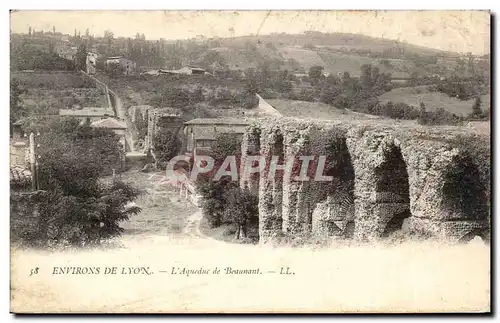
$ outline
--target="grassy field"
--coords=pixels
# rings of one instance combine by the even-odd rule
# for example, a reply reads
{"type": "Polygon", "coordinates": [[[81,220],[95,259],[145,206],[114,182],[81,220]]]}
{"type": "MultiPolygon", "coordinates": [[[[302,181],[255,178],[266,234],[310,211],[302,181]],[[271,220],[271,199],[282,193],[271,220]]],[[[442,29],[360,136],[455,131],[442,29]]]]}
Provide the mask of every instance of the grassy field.
{"type": "Polygon", "coordinates": [[[415,68],[414,64],[409,61],[393,59],[388,59],[389,65],[381,65],[379,59],[369,57],[350,54],[346,54],[319,49],[308,49],[293,47],[281,47],[279,50],[285,59],[296,59],[307,72],[311,66],[320,66],[324,67],[325,71],[334,74],[345,72],[349,72],[351,76],[358,77],[361,73],[361,66],[365,64],[371,64],[379,67],[381,72],[386,72],[390,73],[395,77],[409,77],[409,72],[415,68]]]}
{"type": "Polygon", "coordinates": [[[148,104],[150,99],[163,93],[164,89],[171,88],[181,88],[186,90],[193,91],[200,87],[203,89],[204,95],[206,95],[220,89],[224,89],[234,93],[241,92],[244,88],[244,83],[230,79],[218,78],[208,75],[170,75],[148,76],[126,76],[111,78],[103,73],[98,73],[97,78],[107,84],[114,91],[119,95],[126,107],[137,105],[148,104]]]}
{"type": "Polygon", "coordinates": [[[77,88],[61,90],[56,90],[40,88],[31,88],[26,91],[28,92],[21,95],[22,103],[25,108],[36,113],[47,114],[58,114],[58,110],[70,108],[74,106],[87,107],[107,107],[108,103],[106,97],[102,92],[95,88],[77,88]]]}
{"type": "Polygon", "coordinates": [[[361,65],[370,64],[379,67],[380,72],[391,73],[393,77],[407,77],[410,75],[403,70],[413,69],[413,65],[411,62],[402,60],[388,60],[391,64],[387,66],[379,65],[379,60],[373,58],[361,56],[327,52],[322,51],[318,53],[319,57],[323,60],[325,69],[328,72],[338,74],[336,73],[348,71],[351,76],[359,77],[361,73],[361,65]]]}
{"type": "Polygon", "coordinates": [[[280,47],[279,50],[285,60],[292,59],[296,60],[305,70],[307,72],[311,66],[321,66],[325,67],[325,64],[323,60],[316,51],[307,49],[291,47],[280,47]]]}
{"type": "Polygon", "coordinates": [[[234,49],[226,48],[217,48],[216,50],[224,60],[227,65],[233,69],[240,69],[253,68],[257,67],[257,63],[249,59],[245,54],[243,50],[234,49]]]}
{"type": "Polygon", "coordinates": [[[280,99],[268,99],[267,102],[285,116],[290,117],[294,117],[304,119],[336,120],[340,118],[347,119],[382,119],[380,117],[358,113],[340,109],[334,107],[320,102],[313,102],[292,100],[280,99]]]}
{"type": "Polygon", "coordinates": [[[19,82],[21,87],[26,88],[47,88],[53,90],[61,90],[73,88],[95,88],[95,84],[89,79],[76,72],[40,72],[11,72],[11,79],[17,79],[19,82]]]}
{"type": "MultiPolygon", "coordinates": [[[[452,113],[466,115],[472,111],[472,107],[474,103],[474,99],[472,99],[465,101],[450,97],[440,92],[430,92],[427,90],[427,86],[419,86],[415,87],[398,88],[383,94],[378,98],[382,103],[386,103],[389,101],[396,103],[402,102],[419,108],[421,102],[424,103],[428,111],[433,111],[439,108],[442,108],[452,113]]],[[[490,95],[482,95],[481,98],[482,104],[481,109],[487,109],[490,105],[490,95]]]]}
{"type": "Polygon", "coordinates": [[[326,104],[318,102],[312,102],[291,100],[275,99],[268,99],[267,102],[285,116],[295,117],[302,118],[309,118],[324,119],[329,120],[338,117],[346,112],[342,110],[326,104]]]}

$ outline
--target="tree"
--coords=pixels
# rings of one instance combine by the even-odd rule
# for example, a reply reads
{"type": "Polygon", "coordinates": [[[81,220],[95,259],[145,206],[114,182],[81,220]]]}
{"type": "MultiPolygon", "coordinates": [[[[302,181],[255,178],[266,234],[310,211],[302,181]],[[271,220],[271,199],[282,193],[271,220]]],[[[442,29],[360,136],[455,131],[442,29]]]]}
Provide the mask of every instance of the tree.
{"type": "Polygon", "coordinates": [[[108,75],[114,77],[118,76],[123,75],[124,71],[124,69],[119,63],[115,62],[110,62],[106,64],[106,71],[108,75]]]}
{"type": "Polygon", "coordinates": [[[108,51],[110,51],[113,43],[114,36],[113,32],[109,30],[105,30],[104,33],[104,37],[107,41],[108,51]]]}
{"type": "Polygon", "coordinates": [[[86,66],[87,52],[85,43],[81,43],[77,50],[75,61],[76,59],[76,69],[84,71],[86,71],[86,66]]]}
{"type": "Polygon", "coordinates": [[[229,133],[221,133],[216,136],[214,145],[213,145],[211,154],[215,161],[221,163],[225,160],[227,156],[235,156],[238,161],[241,156],[241,141],[235,136],[229,133]]]}
{"type": "Polygon", "coordinates": [[[322,102],[328,104],[333,104],[339,95],[341,91],[340,86],[336,85],[331,85],[327,83],[328,85],[324,87],[321,93],[320,100],[322,102]]]}
{"type": "Polygon", "coordinates": [[[363,88],[364,89],[368,91],[372,89],[373,84],[372,73],[372,65],[368,64],[365,64],[361,66],[361,72],[360,81],[363,88]]]}
{"type": "Polygon", "coordinates": [[[203,88],[201,86],[197,86],[197,87],[194,91],[193,95],[191,97],[191,102],[196,103],[203,102],[205,99],[203,92],[203,88]]]}
{"type": "Polygon", "coordinates": [[[14,77],[11,81],[10,88],[10,121],[11,125],[18,120],[24,115],[24,111],[21,104],[21,100],[20,95],[25,92],[20,88],[19,81],[15,78],[14,77]]]}
{"type": "Polygon", "coordinates": [[[311,83],[313,86],[317,84],[321,79],[323,76],[323,72],[324,68],[321,66],[313,66],[309,69],[309,73],[308,73],[311,83]]]}
{"type": "Polygon", "coordinates": [[[474,103],[472,107],[472,116],[475,117],[481,117],[483,113],[483,112],[481,109],[481,100],[479,96],[477,96],[474,103]]]}
{"type": "Polygon", "coordinates": [[[248,187],[242,190],[239,186],[235,186],[226,191],[226,204],[224,210],[225,218],[237,225],[237,230],[235,236],[235,238],[239,240],[247,237],[247,230],[248,226],[252,221],[255,222],[255,218],[258,218],[258,197],[250,193],[248,187]]]}
{"type": "Polygon", "coordinates": [[[181,149],[182,143],[176,133],[161,126],[154,136],[153,140],[154,152],[155,152],[158,165],[160,168],[164,168],[167,164],[173,157],[177,156],[181,149]]]}
{"type": "Polygon", "coordinates": [[[420,115],[425,115],[426,111],[426,107],[424,103],[422,101],[420,104],[420,115]]]}
{"type": "Polygon", "coordinates": [[[86,125],[79,125],[79,121],[75,119],[63,119],[53,123],[47,132],[40,137],[38,178],[39,182],[39,188],[47,193],[45,198],[38,203],[39,216],[37,220],[36,233],[37,244],[41,246],[67,244],[78,246],[84,246],[100,244],[103,240],[121,234],[122,230],[119,226],[120,221],[126,220],[132,215],[141,212],[139,207],[125,207],[128,203],[133,201],[139,193],[135,188],[115,180],[108,184],[102,183],[99,179],[106,169],[106,161],[110,159],[110,155],[119,154],[120,146],[118,138],[111,130],[92,128],[86,125]]]}
{"type": "Polygon", "coordinates": [[[254,72],[250,71],[247,71],[246,76],[245,90],[246,92],[251,94],[255,94],[258,92],[259,92],[260,87],[254,72]]]}
{"type": "Polygon", "coordinates": [[[226,201],[224,192],[226,184],[231,183],[226,180],[216,181],[209,180],[207,181],[203,181],[197,180],[197,189],[200,194],[203,198],[202,206],[204,215],[207,219],[211,227],[217,227],[221,225],[223,220],[224,210],[226,201]]]}
{"type": "Polygon", "coordinates": [[[164,106],[168,106],[178,108],[184,109],[188,106],[191,101],[191,94],[189,91],[182,88],[176,88],[166,87],[161,95],[162,103],[164,106]]]}

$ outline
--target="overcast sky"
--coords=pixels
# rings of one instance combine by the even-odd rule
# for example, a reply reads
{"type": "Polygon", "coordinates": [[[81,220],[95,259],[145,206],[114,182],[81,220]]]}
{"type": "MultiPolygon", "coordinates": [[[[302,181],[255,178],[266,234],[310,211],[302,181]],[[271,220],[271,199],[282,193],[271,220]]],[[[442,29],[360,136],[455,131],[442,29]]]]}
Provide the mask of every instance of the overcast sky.
{"type": "Polygon", "coordinates": [[[253,34],[269,34],[273,32],[300,33],[307,30],[364,34],[370,36],[399,40],[419,45],[443,50],[481,54],[490,53],[490,12],[470,11],[307,11],[133,11],[22,11],[11,14],[11,31],[27,33],[29,25],[38,30],[50,31],[54,25],[57,31],[73,34],[75,28],[83,34],[87,28],[97,36],[102,36],[105,30],[110,30],[117,36],[134,37],[137,32],[145,34],[147,39],[183,39],[201,35],[208,37],[226,37],[253,34]]]}

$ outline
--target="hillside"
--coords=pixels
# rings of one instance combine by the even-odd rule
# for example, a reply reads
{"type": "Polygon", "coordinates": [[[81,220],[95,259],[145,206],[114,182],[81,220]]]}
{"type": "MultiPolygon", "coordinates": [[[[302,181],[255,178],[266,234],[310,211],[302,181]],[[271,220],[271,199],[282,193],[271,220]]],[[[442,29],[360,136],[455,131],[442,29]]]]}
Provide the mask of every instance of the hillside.
{"type": "Polygon", "coordinates": [[[11,81],[16,80],[23,91],[20,96],[21,101],[21,105],[26,112],[30,115],[42,114],[43,115],[57,115],[60,109],[90,107],[107,107],[107,99],[103,92],[96,87],[95,83],[77,72],[52,71],[22,72],[16,71],[11,73],[10,77],[11,81]]]}
{"type": "Polygon", "coordinates": [[[322,59],[323,63],[321,66],[325,66],[325,71],[335,74],[345,72],[349,72],[351,76],[359,77],[361,73],[361,65],[370,64],[379,67],[381,72],[387,73],[391,73],[393,77],[409,77],[410,73],[406,72],[414,69],[415,67],[413,62],[406,60],[388,59],[388,64],[381,64],[381,60],[369,57],[355,55],[351,54],[335,53],[324,51],[317,51],[319,57],[322,59]]]}
{"type": "Polygon", "coordinates": [[[439,50],[415,45],[398,41],[367,36],[359,34],[335,33],[329,33],[313,32],[312,31],[299,34],[291,34],[279,33],[268,35],[255,35],[232,38],[226,38],[217,40],[225,47],[239,46],[243,46],[245,42],[264,43],[269,42],[281,47],[286,46],[306,46],[310,44],[317,46],[329,47],[336,50],[344,49],[369,50],[379,52],[390,51],[394,50],[399,52],[400,51],[410,54],[426,55],[425,56],[438,54],[445,55],[456,55],[456,53],[447,52],[439,50]]]}
{"type": "Polygon", "coordinates": [[[212,67],[211,60],[215,60],[230,68],[243,70],[256,67],[265,62],[272,69],[285,69],[300,73],[307,72],[311,66],[323,66],[326,72],[335,73],[349,72],[353,76],[360,76],[361,65],[368,64],[378,66],[381,72],[391,73],[394,78],[407,78],[413,73],[420,75],[439,73],[444,75],[453,70],[456,64],[456,54],[394,41],[361,35],[307,32],[302,34],[279,34],[226,38],[208,41],[202,46],[208,46],[213,58],[197,60],[191,63],[200,63],[207,68],[212,67]],[[437,56],[450,58],[438,60],[437,56]]]}
{"type": "Polygon", "coordinates": [[[374,119],[381,120],[381,117],[359,113],[347,110],[339,109],[330,105],[319,102],[314,102],[280,99],[267,99],[266,101],[284,116],[306,119],[336,120],[340,118],[359,119],[374,119]]]}
{"type": "MultiPolygon", "coordinates": [[[[421,101],[425,104],[427,111],[434,111],[441,107],[442,108],[452,113],[466,115],[470,113],[474,103],[474,99],[463,101],[440,92],[430,92],[427,86],[418,86],[414,87],[409,87],[393,89],[389,92],[382,94],[378,99],[384,104],[391,100],[394,103],[405,103],[419,108],[421,101]]],[[[482,104],[481,108],[484,110],[490,107],[490,95],[482,95],[481,98],[482,104]]]]}

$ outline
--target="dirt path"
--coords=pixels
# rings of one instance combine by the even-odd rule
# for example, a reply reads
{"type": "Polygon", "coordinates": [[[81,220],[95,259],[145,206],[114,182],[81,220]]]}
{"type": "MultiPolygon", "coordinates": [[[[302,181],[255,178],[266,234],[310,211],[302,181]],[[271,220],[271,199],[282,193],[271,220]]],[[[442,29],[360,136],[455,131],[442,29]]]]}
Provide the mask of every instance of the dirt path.
{"type": "Polygon", "coordinates": [[[200,228],[199,228],[202,217],[202,211],[198,210],[190,216],[189,217],[186,221],[186,225],[183,230],[183,234],[188,235],[186,236],[201,238],[205,238],[205,236],[201,233],[200,228]]]}
{"type": "Polygon", "coordinates": [[[201,239],[203,243],[209,246],[215,246],[219,247],[223,245],[234,247],[234,244],[230,244],[226,242],[218,240],[208,236],[201,232],[200,228],[202,217],[203,217],[201,208],[193,214],[186,219],[186,225],[183,230],[185,237],[197,239],[201,239]]]}

